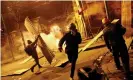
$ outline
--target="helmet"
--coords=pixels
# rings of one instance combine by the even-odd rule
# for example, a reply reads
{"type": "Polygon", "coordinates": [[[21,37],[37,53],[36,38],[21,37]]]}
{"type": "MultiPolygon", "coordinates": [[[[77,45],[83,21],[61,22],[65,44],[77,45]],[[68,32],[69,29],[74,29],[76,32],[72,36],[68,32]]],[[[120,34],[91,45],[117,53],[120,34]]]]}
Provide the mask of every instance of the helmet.
{"type": "Polygon", "coordinates": [[[103,18],[102,21],[103,25],[104,24],[110,23],[110,20],[107,18],[103,18]]]}

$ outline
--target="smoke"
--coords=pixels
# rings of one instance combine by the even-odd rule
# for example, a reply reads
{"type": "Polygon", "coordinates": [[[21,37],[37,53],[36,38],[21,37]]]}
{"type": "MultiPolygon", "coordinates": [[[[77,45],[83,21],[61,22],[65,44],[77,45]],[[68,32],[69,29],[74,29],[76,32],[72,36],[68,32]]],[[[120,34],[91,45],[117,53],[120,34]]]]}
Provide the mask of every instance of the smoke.
{"type": "Polygon", "coordinates": [[[44,33],[42,33],[40,34],[43,39],[47,45],[51,50],[56,51],[58,50],[58,47],[59,41],[63,35],[61,31],[61,28],[59,26],[55,25],[51,27],[50,32],[48,35],[44,33]]]}
{"type": "Polygon", "coordinates": [[[58,48],[59,39],[64,35],[61,33],[61,30],[59,26],[55,24],[51,25],[50,30],[48,29],[46,30],[50,33],[48,34],[49,33],[45,34],[47,33],[43,33],[39,31],[40,25],[39,18],[37,18],[30,20],[27,16],[25,20],[25,25],[28,31],[33,33],[33,34],[37,32],[39,32],[44,41],[51,50],[57,50],[58,48]],[[33,25],[34,27],[36,29],[33,29],[33,25]]]}

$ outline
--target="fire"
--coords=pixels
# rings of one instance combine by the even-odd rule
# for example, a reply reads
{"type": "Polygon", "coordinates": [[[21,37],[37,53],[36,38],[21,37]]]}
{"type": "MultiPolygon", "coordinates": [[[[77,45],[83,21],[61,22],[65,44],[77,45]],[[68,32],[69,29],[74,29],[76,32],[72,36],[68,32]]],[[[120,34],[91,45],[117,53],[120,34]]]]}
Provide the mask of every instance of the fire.
{"type": "Polygon", "coordinates": [[[63,35],[61,31],[61,28],[59,26],[55,25],[51,27],[51,31],[50,34],[52,34],[58,39],[60,39],[63,35]]]}
{"type": "Polygon", "coordinates": [[[51,50],[57,51],[58,49],[58,47],[59,41],[63,35],[61,31],[61,28],[59,26],[55,25],[51,27],[50,32],[47,36],[45,33],[42,33],[40,34],[43,39],[47,45],[51,50]]]}

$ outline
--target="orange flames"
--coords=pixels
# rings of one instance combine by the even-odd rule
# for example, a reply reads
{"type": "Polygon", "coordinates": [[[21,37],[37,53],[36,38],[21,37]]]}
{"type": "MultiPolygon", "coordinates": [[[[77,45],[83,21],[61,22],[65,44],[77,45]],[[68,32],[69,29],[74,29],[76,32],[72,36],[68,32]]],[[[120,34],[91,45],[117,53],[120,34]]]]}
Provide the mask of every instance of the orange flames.
{"type": "Polygon", "coordinates": [[[59,26],[55,25],[53,26],[52,26],[50,30],[50,34],[46,35],[48,34],[42,33],[40,34],[43,39],[47,45],[51,50],[57,51],[58,49],[58,45],[59,41],[63,35],[61,31],[61,28],[59,26]]]}

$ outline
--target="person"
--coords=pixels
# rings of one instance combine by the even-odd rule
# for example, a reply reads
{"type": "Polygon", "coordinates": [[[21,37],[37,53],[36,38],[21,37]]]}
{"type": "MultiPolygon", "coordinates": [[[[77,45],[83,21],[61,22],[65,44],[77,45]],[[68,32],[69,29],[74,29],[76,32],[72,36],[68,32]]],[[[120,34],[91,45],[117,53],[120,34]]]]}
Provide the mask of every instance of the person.
{"type": "Polygon", "coordinates": [[[129,58],[128,51],[126,46],[125,41],[123,37],[124,33],[125,35],[126,29],[127,28],[125,28],[119,23],[114,24],[112,23],[111,22],[109,19],[105,18],[101,20],[103,21],[102,22],[105,27],[104,31],[103,32],[104,40],[108,49],[113,53],[115,64],[117,68],[117,69],[121,69],[122,67],[121,68],[119,57],[121,57],[122,62],[125,74],[127,79],[129,79],[130,72],[129,63],[129,58]]]}
{"type": "Polygon", "coordinates": [[[31,40],[27,40],[28,45],[26,46],[25,50],[28,54],[32,56],[32,57],[35,61],[36,63],[31,67],[31,71],[34,72],[34,68],[37,64],[40,70],[41,66],[42,67],[39,63],[39,61],[36,49],[37,45],[38,38],[41,36],[39,34],[33,43],[31,40]],[[28,51],[29,51],[29,52],[28,53],[28,51]]]}
{"type": "Polygon", "coordinates": [[[63,43],[65,42],[66,43],[65,52],[67,54],[69,62],[71,63],[71,69],[70,78],[73,80],[75,68],[77,57],[78,59],[78,44],[80,44],[82,40],[81,37],[80,33],[78,32],[74,23],[71,23],[70,28],[69,26],[69,31],[63,36],[59,42],[59,50],[61,53],[63,49],[62,48],[63,43]]]}

